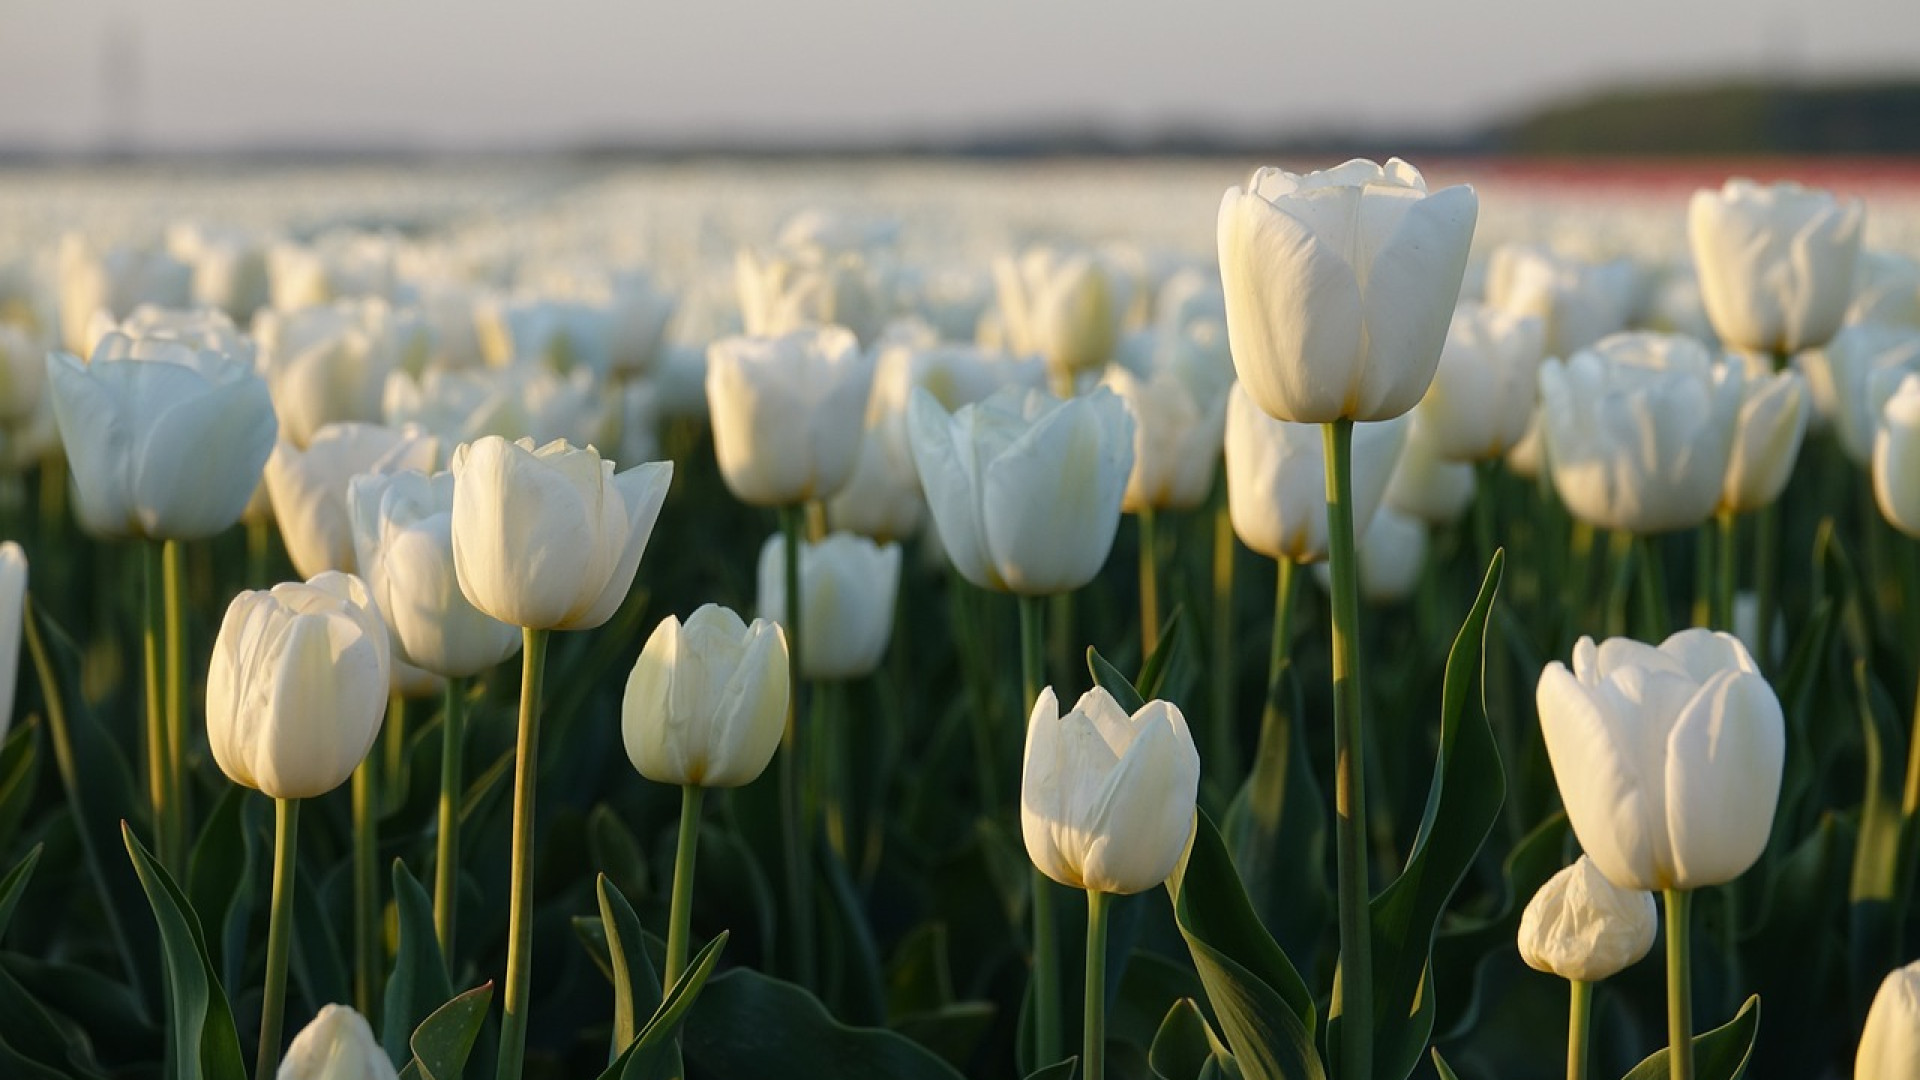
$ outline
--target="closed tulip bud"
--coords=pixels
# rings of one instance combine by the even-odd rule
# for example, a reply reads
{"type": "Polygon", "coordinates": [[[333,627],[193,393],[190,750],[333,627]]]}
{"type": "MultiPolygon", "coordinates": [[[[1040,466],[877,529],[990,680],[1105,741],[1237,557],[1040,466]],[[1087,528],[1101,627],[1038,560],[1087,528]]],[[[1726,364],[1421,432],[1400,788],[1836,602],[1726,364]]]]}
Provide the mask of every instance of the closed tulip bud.
{"type": "Polygon", "coordinates": [[[1185,851],[1193,825],[1200,759],[1181,711],[1169,701],[1150,701],[1130,717],[1104,689],[1097,687],[1082,695],[1073,710],[1062,717],[1052,688],[1043,689],[1029,718],[1021,788],[1021,829],[1030,859],[1049,878],[1069,887],[1113,894],[1133,894],[1162,885],[1185,851]]]}
{"type": "Polygon", "coordinates": [[[1215,469],[1221,455],[1226,411],[1226,394],[1217,392],[1206,400],[1173,371],[1161,370],[1144,379],[1123,368],[1110,368],[1102,381],[1125,401],[1134,419],[1134,462],[1122,503],[1123,511],[1131,513],[1156,509],[1188,510],[1201,504],[1211,491],[1215,469]]]}
{"type": "Polygon", "coordinates": [[[350,1006],[329,1003],[295,1036],[280,1064],[275,1080],[397,1080],[396,1070],[363,1017],[350,1006]]]}
{"type": "Polygon", "coordinates": [[[357,474],[432,470],[439,453],[439,441],[415,428],[395,429],[365,423],[327,424],[304,451],[283,440],[277,444],[265,470],[266,486],[288,555],[297,572],[310,577],[328,569],[354,573],[358,568],[348,500],[349,483],[357,474]]]}
{"type": "Polygon", "coordinates": [[[1746,380],[1719,510],[1738,513],[1760,509],[1776,501],[1788,481],[1800,449],[1811,409],[1810,394],[1804,377],[1790,370],[1746,380]]]}
{"type": "Polygon", "coordinates": [[[1439,458],[1467,462],[1497,459],[1517,445],[1525,435],[1538,398],[1538,371],[1542,358],[1542,322],[1533,316],[1517,315],[1478,305],[1464,304],[1453,315],[1432,384],[1413,412],[1439,458]]]}
{"type": "Polygon", "coordinates": [[[960,574],[979,587],[1032,595],[1054,594],[1078,588],[1091,580],[1105,563],[1117,531],[1122,498],[1133,463],[1133,423],[1123,402],[1105,387],[1064,402],[1042,392],[1009,388],[948,415],[929,391],[915,389],[909,409],[909,430],[914,459],[940,539],[960,574]]]}
{"type": "Polygon", "coordinates": [[[658,783],[712,787],[736,787],[750,783],[763,772],[784,735],[788,707],[789,661],[785,635],[777,623],[761,617],[748,626],[730,609],[710,604],[697,609],[684,624],[672,615],[660,623],[645,645],[627,683],[622,708],[622,735],[630,761],[643,776],[658,783]]]}
{"type": "Polygon", "coordinates": [[[1816,407],[1823,409],[1847,457],[1863,467],[1870,463],[1876,430],[1889,397],[1907,374],[1920,371],[1920,330],[1881,324],[1864,324],[1845,327],[1824,347],[1795,356],[1795,364],[1808,378],[1816,407]]]}
{"type": "Polygon", "coordinates": [[[1417,413],[1409,425],[1404,446],[1397,458],[1384,495],[1385,507],[1431,525],[1445,525],[1457,521],[1474,499],[1477,484],[1474,466],[1465,462],[1447,460],[1440,456],[1417,413]]]}
{"type": "Polygon", "coordinates": [[[1553,484],[1572,515],[1597,527],[1647,534],[1697,526],[1715,512],[1726,481],[1743,394],[1743,375],[1739,366],[1714,364],[1703,346],[1689,338],[1649,334],[1621,334],[1606,339],[1565,362],[1550,359],[1541,368],[1542,426],[1553,484]]]}
{"type": "Polygon", "coordinates": [[[672,462],[648,463],[619,473],[591,447],[580,449],[558,440],[536,448],[530,438],[511,443],[498,437],[485,437],[457,448],[450,464],[456,483],[452,512],[455,569],[462,592],[477,609],[506,623],[536,629],[589,629],[605,623],[625,599],[672,479],[672,462]]]}
{"type": "Polygon", "coordinates": [[[857,461],[873,372],[873,360],[844,326],[800,329],[774,338],[736,337],[715,341],[709,349],[707,384],[715,452],[723,479],[737,498],[752,505],[785,506],[828,497],[847,483],[857,461]]]}
{"type": "Polygon", "coordinates": [[[1785,354],[1824,344],[1838,330],[1849,303],[1865,213],[1859,199],[1837,200],[1830,193],[1789,183],[1761,186],[1739,178],[1728,180],[1720,191],[1698,190],[1689,204],[1688,231],[1706,310],[1721,341],[1730,348],[1785,354]]]}
{"type": "Polygon", "coordinates": [[[886,304],[865,254],[857,250],[828,250],[817,245],[797,244],[772,253],[738,252],[735,267],[743,327],[750,336],[777,336],[819,325],[836,325],[849,329],[861,342],[873,339],[886,321],[886,304]]]}
{"type": "Polygon", "coordinates": [[[1692,628],[1673,635],[1657,647],[1620,637],[1597,644],[1584,636],[1575,646],[1572,671],[1556,660],[1542,672],[1535,695],[1541,727],[1562,801],[1582,848],[1615,887],[1646,890],[1691,889],[1732,881],[1753,864],[1767,842],[1778,798],[1784,754],[1784,724],[1779,700],[1737,637],[1692,628]]]}
{"type": "Polygon", "coordinates": [[[23,549],[15,541],[0,542],[0,740],[4,740],[10,726],[16,687],[28,573],[28,563],[23,549]]]}
{"type": "Polygon", "coordinates": [[[1853,1075],[1858,1080],[1920,1080],[1920,961],[1890,972],[1882,981],[1869,1009],[1857,1050],[1853,1075]]]}
{"type": "Polygon", "coordinates": [[[445,677],[469,677],[489,669],[519,651],[523,638],[519,628],[481,613],[463,596],[454,567],[452,519],[455,480],[449,471],[429,475],[412,469],[391,473],[369,472],[354,476],[349,483],[347,501],[357,565],[391,634],[396,660],[445,677]]]}
{"type": "Polygon", "coordinates": [[[1559,871],[1538,890],[1523,911],[1518,933],[1520,956],[1531,968],[1572,981],[1599,982],[1638,962],[1650,951],[1658,928],[1657,906],[1650,891],[1616,888],[1584,854],[1575,863],[1559,871]]]}
{"type": "Polygon", "coordinates": [[[53,410],[71,469],[78,518],[84,530],[95,536],[183,540],[204,539],[234,525],[247,505],[273,447],[277,428],[266,386],[251,369],[225,356],[172,342],[142,342],[132,347],[116,333],[102,340],[97,361],[86,365],[69,353],[51,353],[46,360],[53,410]]]}
{"type": "Polygon", "coordinates": [[[1872,463],[1872,477],[1875,496],[1882,513],[1891,524],[1909,536],[1920,536],[1920,374],[1907,374],[1885,406],[1882,423],[1876,435],[1872,463]]]}
{"type": "Polygon", "coordinates": [[[381,420],[382,395],[388,376],[400,365],[400,342],[393,337],[385,303],[375,299],[365,304],[343,302],[332,306],[285,313],[263,310],[255,320],[255,334],[261,343],[261,370],[267,379],[281,425],[281,438],[297,447],[306,447],[326,425],[336,423],[371,423],[381,420]]]}
{"type": "MultiPolygon", "coordinates": [[[[891,636],[902,552],[897,544],[876,545],[872,540],[846,533],[836,533],[817,543],[804,543],[800,552],[802,675],[810,679],[852,679],[872,673],[882,659],[891,636]]],[[[758,566],[758,611],[761,617],[786,625],[785,546],[783,537],[776,533],[762,546],[758,566]]]]}
{"type": "Polygon", "coordinates": [[[391,656],[387,633],[362,581],[354,575],[326,572],[305,583],[283,583],[268,591],[243,591],[230,603],[215,642],[207,683],[207,735],[216,763],[232,781],[277,799],[316,797],[342,784],[365,757],[381,726],[389,690],[391,656]]]}
{"type": "Polygon", "coordinates": [[[995,263],[995,282],[1011,351],[1043,358],[1054,388],[1071,387],[1080,374],[1099,371],[1112,359],[1119,341],[1120,322],[1127,308],[1128,293],[1101,262],[1091,253],[1066,253],[1047,248],[1033,248],[1016,260],[1002,257],[995,263]]]}
{"type": "Polygon", "coordinates": [[[1621,260],[1595,264],[1564,256],[1540,247],[1506,244],[1493,251],[1487,268],[1486,299],[1488,306],[1517,316],[1533,316],[1541,322],[1543,353],[1564,358],[1627,326],[1638,284],[1638,274],[1631,261],[1621,260]]]}
{"type": "Polygon", "coordinates": [[[1357,159],[1328,171],[1298,175],[1274,169],[1257,170],[1246,189],[1229,189],[1218,213],[1218,253],[1234,367],[1256,404],[1274,418],[1303,423],[1386,420],[1410,410],[1428,390],[1456,304],[1477,216],[1477,195],[1462,185],[1430,194],[1419,171],[1396,157],[1383,166],[1357,159]]]}
{"type": "MultiPolygon", "coordinates": [[[[1308,563],[1326,560],[1329,546],[1323,431],[1316,425],[1276,420],[1260,410],[1243,387],[1236,383],[1230,393],[1224,438],[1230,520],[1237,536],[1250,549],[1269,558],[1308,563]]],[[[1381,502],[1406,437],[1408,422],[1400,419],[1354,426],[1353,481],[1354,528],[1363,536],[1381,502]]]]}

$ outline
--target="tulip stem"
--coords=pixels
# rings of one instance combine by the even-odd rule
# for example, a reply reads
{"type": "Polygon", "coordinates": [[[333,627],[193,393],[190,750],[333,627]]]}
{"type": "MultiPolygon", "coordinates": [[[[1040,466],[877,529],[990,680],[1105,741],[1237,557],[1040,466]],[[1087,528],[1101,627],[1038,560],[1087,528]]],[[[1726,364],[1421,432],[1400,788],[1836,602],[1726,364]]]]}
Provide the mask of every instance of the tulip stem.
{"type": "Polygon", "coordinates": [[[795,981],[809,990],[815,989],[815,955],[812,910],[811,842],[805,806],[800,723],[803,686],[801,548],[806,530],[806,508],[797,503],[780,509],[780,522],[783,539],[785,631],[789,658],[789,709],[782,743],[779,778],[783,815],[785,870],[791,926],[791,959],[795,981]]]}
{"type": "Polygon", "coordinates": [[[1155,514],[1151,507],[1143,507],[1137,512],[1139,556],[1139,582],[1142,649],[1141,653],[1142,665],[1158,648],[1159,623],[1157,537],[1155,514]]]}
{"type": "Polygon", "coordinates": [[[1108,919],[1112,895],[1090,888],[1087,892],[1088,914],[1085,967],[1085,982],[1083,1028],[1083,1049],[1080,1074],[1083,1080],[1104,1080],[1105,1008],[1106,963],[1108,919]]]}
{"type": "Polygon", "coordinates": [[[366,1016],[378,1015],[375,984],[379,963],[377,865],[377,814],[375,810],[375,756],[370,753],[352,770],[351,781],[353,912],[353,976],[355,1007],[366,1016]]]}
{"type": "Polygon", "coordinates": [[[510,906],[506,987],[497,1070],[497,1080],[519,1080],[524,1066],[530,984],[534,818],[542,686],[549,630],[528,627],[523,629],[523,669],[520,709],[515,756],[515,780],[512,821],[510,906]]]}
{"type": "Polygon", "coordinates": [[[264,519],[250,520],[245,523],[246,543],[245,579],[248,588],[264,588],[270,586],[268,564],[271,540],[271,521],[264,519]]]}
{"type": "Polygon", "coordinates": [[[1334,990],[1335,1009],[1342,1021],[1337,1052],[1342,1064],[1340,1075],[1357,1080],[1372,1078],[1373,1000],[1363,747],[1358,591],[1351,476],[1353,421],[1342,419],[1323,425],[1332,585],[1332,649],[1335,761],[1336,848],[1340,959],[1334,990]]]}
{"type": "Polygon", "coordinates": [[[162,546],[157,540],[142,543],[145,596],[143,643],[145,671],[146,724],[148,779],[155,843],[160,863],[176,876],[184,871],[171,830],[173,797],[170,788],[169,754],[165,713],[165,694],[161,652],[163,635],[164,605],[162,546]]]}
{"type": "Polygon", "coordinates": [[[183,598],[184,564],[179,541],[168,539],[162,547],[163,600],[165,627],[164,653],[166,676],[165,692],[168,784],[172,797],[167,807],[168,828],[177,861],[175,871],[185,868],[189,817],[187,800],[190,793],[185,758],[187,727],[185,636],[185,616],[183,598]]]}
{"type": "Polygon", "coordinates": [[[269,928],[256,1078],[270,1078],[276,1075],[280,1058],[293,909],[296,843],[300,800],[289,798],[275,799],[276,831],[269,928]]]}
{"type": "Polygon", "coordinates": [[[1653,536],[1636,537],[1636,547],[1639,558],[1636,576],[1641,621],[1639,635],[1645,641],[1656,644],[1666,637],[1668,618],[1663,570],[1658,549],[1658,539],[1653,536]]]}
{"type": "Polygon", "coordinates": [[[1780,537],[1780,524],[1777,500],[1756,511],[1754,531],[1754,576],[1757,614],[1753,659],[1763,673],[1774,668],[1773,636],[1778,604],[1778,572],[1780,537]]]}
{"type": "Polygon", "coordinates": [[[434,919],[437,938],[450,975],[453,968],[454,935],[456,920],[460,847],[460,807],[463,772],[466,679],[455,677],[447,679],[442,724],[441,790],[438,807],[438,824],[434,892],[434,919]]]}
{"type": "MultiPolygon", "coordinates": [[[[1036,1066],[1050,1065],[1060,1060],[1064,1051],[1061,1010],[1061,981],[1052,882],[1035,867],[1032,871],[1033,938],[1034,962],[1031,993],[1034,1001],[1036,1066]]],[[[1044,656],[1044,597],[1022,594],[1019,600],[1023,692],[1029,715],[1022,718],[1022,727],[1030,720],[1031,710],[1041,691],[1044,656]]]]}
{"type": "Polygon", "coordinates": [[[1272,705],[1274,689],[1289,655],[1290,648],[1294,587],[1297,577],[1298,564],[1288,558],[1276,560],[1276,586],[1270,646],[1269,665],[1266,682],[1268,707],[1272,705]]]}
{"type": "Polygon", "coordinates": [[[1714,583],[1711,596],[1712,604],[1709,621],[1713,629],[1730,633],[1734,631],[1733,613],[1737,574],[1737,514],[1731,510],[1722,510],[1716,515],[1715,528],[1714,583]]]}
{"type": "Polygon", "coordinates": [[[1689,924],[1692,894],[1687,890],[1668,888],[1663,895],[1667,923],[1666,954],[1670,1056],[1668,1073],[1672,1080],[1694,1080],[1691,1008],[1691,985],[1689,961],[1689,924]]]}
{"type": "Polygon", "coordinates": [[[1566,1080],[1585,1080],[1588,1075],[1589,1042],[1593,984],[1583,980],[1570,980],[1570,991],[1566,1080]]]}
{"type": "Polygon", "coordinates": [[[698,785],[689,784],[682,787],[682,807],[675,858],[663,983],[663,993],[671,989],[685,970],[689,946],[691,904],[704,789],[698,785]]]}
{"type": "Polygon", "coordinates": [[[1628,630],[1628,599],[1631,589],[1635,548],[1632,534],[1623,530],[1611,530],[1608,535],[1607,558],[1607,597],[1604,610],[1605,633],[1608,637],[1625,635],[1628,630]]]}
{"type": "Polygon", "coordinates": [[[1234,669],[1233,614],[1236,543],[1228,507],[1224,497],[1217,501],[1214,517],[1211,682],[1211,701],[1214,714],[1212,729],[1212,752],[1209,758],[1209,772],[1229,799],[1240,774],[1234,707],[1234,669]]]}

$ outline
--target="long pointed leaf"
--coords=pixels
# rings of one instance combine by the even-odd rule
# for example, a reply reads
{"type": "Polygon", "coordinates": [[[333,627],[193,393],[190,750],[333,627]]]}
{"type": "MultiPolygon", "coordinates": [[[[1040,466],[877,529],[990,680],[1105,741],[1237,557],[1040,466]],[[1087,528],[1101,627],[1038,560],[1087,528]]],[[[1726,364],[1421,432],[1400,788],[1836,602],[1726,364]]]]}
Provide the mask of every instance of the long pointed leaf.
{"type": "Polygon", "coordinates": [[[487,1016],[494,984],[488,982],[456,996],[429,1015],[414,1032],[409,1042],[412,1059],[401,1073],[402,1080],[461,1080],[468,1056],[487,1016]]]}
{"type": "MultiPolygon", "coordinates": [[[[1724,1025],[1693,1037],[1694,1080],[1739,1080],[1749,1065],[1760,1019],[1760,998],[1751,995],[1732,1020],[1724,1025]]],[[[1670,1048],[1663,1048],[1643,1061],[1626,1075],[1625,1080],[1667,1080],[1670,1075],[1670,1048]]]]}
{"type": "Polygon", "coordinates": [[[411,1055],[412,1032],[454,995],[434,926],[431,898],[400,859],[395,859],[390,870],[398,917],[398,940],[394,963],[383,993],[382,1045],[397,1068],[404,1065],[411,1055]]]}
{"type": "Polygon", "coordinates": [[[123,839],[151,905],[160,932],[164,970],[168,991],[173,1075],[180,1080],[247,1080],[240,1044],[227,1000],[208,957],[198,919],[178,887],[135,837],[130,827],[122,824],[123,839]]]}

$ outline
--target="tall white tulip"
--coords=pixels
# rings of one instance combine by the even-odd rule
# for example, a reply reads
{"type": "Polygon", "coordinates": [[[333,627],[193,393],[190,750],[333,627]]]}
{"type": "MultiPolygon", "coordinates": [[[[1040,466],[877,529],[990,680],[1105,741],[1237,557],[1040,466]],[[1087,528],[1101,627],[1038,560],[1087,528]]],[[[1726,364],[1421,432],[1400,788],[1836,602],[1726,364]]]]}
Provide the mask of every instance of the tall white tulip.
{"type": "Polygon", "coordinates": [[[215,762],[231,780],[277,799],[301,799],[325,794],[345,781],[366,755],[379,731],[387,703],[391,658],[387,632],[361,579],[349,574],[326,572],[305,583],[283,583],[268,591],[243,591],[230,603],[215,642],[207,682],[207,731],[215,762]]]}
{"type": "Polygon", "coordinates": [[[1008,388],[949,416],[930,392],[916,388],[909,409],[909,430],[915,461],[941,542],[960,573],[978,587],[1034,595],[1071,591],[1097,575],[1112,547],[1133,456],[1133,423],[1122,400],[1102,387],[1087,395],[1062,402],[1041,391],[1008,388]]]}
{"type": "Polygon", "coordinates": [[[1689,204],[1688,234],[1706,309],[1718,335],[1727,347],[1784,355],[1825,343],[1838,330],[1849,303],[1865,213],[1859,199],[1837,200],[1831,193],[1790,183],[1762,186],[1741,178],[1729,179],[1719,191],[1697,190],[1689,204]]]}
{"type": "Polygon", "coordinates": [[[327,1004],[293,1039],[276,1075],[276,1080],[397,1080],[397,1072],[363,1016],[346,1004],[327,1004]]]}
{"type": "Polygon", "coordinates": [[[1132,894],[1163,885],[1183,854],[1193,826],[1200,760],[1184,717],[1174,704],[1155,699],[1131,716],[1101,687],[1085,692],[1070,712],[1062,716],[1052,688],[1042,690],[1028,723],[1021,789],[1021,828],[1030,859],[1043,874],[1062,885],[1111,894],[1132,894]]]}
{"type": "Polygon", "coordinates": [[[735,337],[714,342],[709,349],[707,383],[715,452],[723,479],[737,498],[754,505],[785,506],[830,496],[846,483],[856,464],[873,371],[873,359],[845,327],[829,326],[798,329],[778,337],[735,337]]]}
{"type": "Polygon", "coordinates": [[[1718,509],[1723,512],[1743,513],[1769,506],[1779,497],[1791,474],[1803,440],[1811,407],[1806,380],[1796,371],[1788,370],[1747,379],[1736,425],[1736,433],[1718,509]]]}
{"type": "MultiPolygon", "coordinates": [[[[1236,534],[1248,548],[1267,557],[1302,563],[1322,561],[1329,553],[1324,438],[1318,426],[1276,420],[1261,411],[1240,383],[1230,392],[1225,431],[1225,456],[1230,519],[1236,534]]],[[[1381,501],[1407,435],[1408,421],[1398,419],[1382,423],[1359,424],[1355,428],[1353,509],[1356,534],[1364,536],[1381,501]]]]}
{"type": "Polygon", "coordinates": [[[1606,339],[1564,363],[1551,359],[1541,367],[1542,422],[1548,462],[1555,488],[1571,514],[1598,527],[1645,534],[1696,526],[1714,513],[1727,477],[1743,395],[1743,374],[1737,365],[1716,365],[1701,344],[1686,337],[1623,333],[1606,339]]]}
{"type": "MultiPolygon", "coordinates": [[[[816,543],[803,543],[799,557],[803,653],[801,675],[810,679],[852,679],[870,674],[884,657],[892,632],[902,550],[895,543],[880,544],[850,533],[835,533],[816,543]]],[[[762,546],[758,564],[758,614],[786,626],[785,540],[777,532],[762,546]]]]}
{"type": "Polygon", "coordinates": [[[1102,381],[1125,401],[1135,422],[1133,467],[1123,499],[1122,510],[1130,513],[1158,509],[1189,510],[1203,502],[1211,491],[1214,473],[1221,454],[1227,403],[1225,392],[1206,393],[1205,388],[1193,386],[1172,370],[1157,370],[1145,379],[1119,366],[1110,368],[1102,381]]]}
{"type": "Polygon", "coordinates": [[[1920,961],[1890,972],[1883,980],[1871,1003],[1856,1052],[1853,1076],[1858,1080],[1920,1080],[1920,961]]]}
{"type": "Polygon", "coordinates": [[[1641,889],[1622,889],[1609,882],[1589,857],[1582,855],[1576,862],[1561,870],[1536,892],[1523,911],[1518,931],[1519,954],[1529,967],[1572,981],[1595,982],[1611,977],[1645,957],[1653,945],[1658,928],[1658,910],[1652,893],[1641,889]]]}
{"type": "Polygon", "coordinates": [[[728,608],[710,604],[700,607],[684,623],[670,615],[650,635],[626,684],[622,712],[623,739],[630,761],[643,776],[658,783],[734,788],[750,783],[764,771],[785,732],[789,683],[787,641],[779,624],[764,617],[747,624],[728,608]]]}
{"type": "Polygon", "coordinates": [[[1671,636],[1657,648],[1622,637],[1599,643],[1584,637],[1575,645],[1572,670],[1556,660],[1542,672],[1535,695],[1542,731],[1561,798],[1581,847],[1614,886],[1652,891],[1693,889],[1734,880],[1756,861],[1769,836],[1780,788],[1785,746],[1784,722],[1779,700],[1737,637],[1691,628],[1671,636]]]}
{"type": "Polygon", "coordinates": [[[72,471],[77,515],[83,528],[95,536],[190,540],[212,536],[240,520],[273,447],[277,428],[266,385],[250,368],[219,354],[171,342],[130,343],[116,333],[103,338],[95,363],[85,364],[69,353],[53,352],[46,360],[53,410],[72,471]]]}
{"type": "Polygon", "coordinates": [[[439,455],[439,441],[415,428],[395,429],[370,424],[346,423],[323,426],[303,451],[282,439],[276,446],[265,470],[266,486],[288,555],[298,573],[311,577],[325,570],[357,571],[354,531],[349,510],[349,483],[357,474],[432,470],[439,455]]]}
{"type": "Polygon", "coordinates": [[[1538,397],[1538,371],[1543,355],[1543,324],[1535,316],[1514,314],[1475,304],[1462,304],[1454,313],[1430,388],[1413,411],[1439,457],[1456,461],[1479,461],[1499,458],[1517,445],[1526,434],[1538,397]]]}
{"type": "Polygon", "coordinates": [[[512,442],[489,436],[457,448],[450,464],[456,482],[452,514],[454,562],[461,591],[476,608],[504,622],[530,629],[588,629],[606,622],[626,597],[672,478],[672,462],[647,463],[615,474],[613,463],[602,459],[591,447],[580,449],[560,440],[536,448],[530,438],[512,442]]]}
{"type": "Polygon", "coordinates": [[[1257,170],[1246,188],[1226,192],[1218,214],[1218,254],[1226,300],[1227,325],[1235,368],[1256,405],[1275,418],[1304,423],[1389,419],[1412,409],[1429,387],[1457,300],[1479,207],[1474,191],[1461,185],[1430,194],[1418,169],[1396,158],[1383,165],[1357,159],[1330,170],[1299,175],[1269,168],[1257,170]]]}

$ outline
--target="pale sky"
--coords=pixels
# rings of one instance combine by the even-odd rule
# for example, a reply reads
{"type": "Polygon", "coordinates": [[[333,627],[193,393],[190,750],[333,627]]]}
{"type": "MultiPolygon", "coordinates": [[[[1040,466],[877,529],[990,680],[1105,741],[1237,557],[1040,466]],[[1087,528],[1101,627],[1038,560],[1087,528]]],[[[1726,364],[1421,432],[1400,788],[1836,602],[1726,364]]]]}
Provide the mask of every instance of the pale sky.
{"type": "Polygon", "coordinates": [[[65,3],[0,0],[0,147],[94,148],[127,131],[141,147],[210,149],[374,143],[428,149],[548,148],[594,141],[889,139],[1093,124],[1122,136],[1200,125],[1236,135],[1345,128],[1458,131],[1557,97],[1613,84],[1783,72],[1801,80],[1862,74],[1920,76],[1920,0],[1313,0],[1309,2],[1082,0],[550,0],[541,4],[495,0],[75,0],[65,3]]]}

